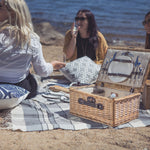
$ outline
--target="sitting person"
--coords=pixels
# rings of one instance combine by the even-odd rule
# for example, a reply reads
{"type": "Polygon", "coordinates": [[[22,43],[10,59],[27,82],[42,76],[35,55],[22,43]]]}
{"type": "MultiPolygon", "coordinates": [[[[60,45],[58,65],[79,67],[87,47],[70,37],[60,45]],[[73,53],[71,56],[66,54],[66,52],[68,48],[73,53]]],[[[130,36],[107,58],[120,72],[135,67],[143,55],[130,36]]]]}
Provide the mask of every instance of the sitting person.
{"type": "Polygon", "coordinates": [[[148,12],[145,16],[145,18],[143,22],[144,27],[146,32],[146,38],[145,45],[145,49],[150,49],[150,12],[148,12]]]}
{"type": "Polygon", "coordinates": [[[97,63],[100,64],[103,62],[108,46],[106,41],[103,35],[97,29],[97,27],[95,19],[93,13],[89,10],[84,9],[78,11],[77,14],[75,18],[75,23],[73,23],[71,29],[66,32],[64,45],[63,50],[66,55],[66,59],[71,61],[84,56],[87,56],[97,63]],[[77,29],[75,32],[74,29],[76,23],[77,27],[77,29]]]}
{"type": "Polygon", "coordinates": [[[32,64],[34,69],[37,74],[43,77],[46,77],[50,75],[53,71],[53,69],[59,69],[65,66],[65,64],[61,62],[57,61],[52,61],[54,62],[48,63],[46,62],[43,56],[42,49],[38,35],[34,32],[30,14],[28,7],[25,2],[24,0],[1,0],[0,3],[0,83],[3,84],[11,84],[19,86],[29,91],[30,93],[27,98],[31,98],[35,96],[36,95],[37,85],[36,81],[30,71],[31,64],[32,64]]]}
{"type": "MultiPolygon", "coordinates": [[[[150,49],[150,12],[148,12],[145,16],[143,23],[144,29],[145,27],[146,34],[145,47],[145,49],[150,49]]],[[[150,79],[150,73],[149,71],[148,79],[150,79]]]]}

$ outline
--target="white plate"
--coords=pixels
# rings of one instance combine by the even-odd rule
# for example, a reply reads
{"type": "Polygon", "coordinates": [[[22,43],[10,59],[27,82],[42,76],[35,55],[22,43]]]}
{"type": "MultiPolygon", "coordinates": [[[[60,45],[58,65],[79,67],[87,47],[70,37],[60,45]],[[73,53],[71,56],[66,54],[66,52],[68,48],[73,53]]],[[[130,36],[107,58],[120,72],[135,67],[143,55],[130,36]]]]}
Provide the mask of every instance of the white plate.
{"type": "MultiPolygon", "coordinates": [[[[108,73],[114,73],[118,74],[117,73],[121,74],[130,75],[133,69],[133,63],[128,63],[116,61],[112,61],[110,64],[108,69],[108,73]]],[[[127,79],[127,77],[115,76],[108,75],[109,79],[112,81],[116,83],[121,82],[122,82],[127,79]]],[[[126,60],[130,60],[132,59],[128,56],[118,56],[114,59],[126,60]]]]}

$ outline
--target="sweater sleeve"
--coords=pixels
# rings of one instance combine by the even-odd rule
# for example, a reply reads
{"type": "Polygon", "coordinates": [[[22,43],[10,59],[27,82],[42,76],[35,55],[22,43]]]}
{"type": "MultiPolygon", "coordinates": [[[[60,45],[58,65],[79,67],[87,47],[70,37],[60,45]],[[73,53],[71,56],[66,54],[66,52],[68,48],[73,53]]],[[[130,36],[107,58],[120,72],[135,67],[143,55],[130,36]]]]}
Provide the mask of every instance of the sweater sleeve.
{"type": "Polygon", "coordinates": [[[98,46],[96,50],[96,58],[95,62],[98,64],[102,64],[106,54],[108,47],[107,43],[103,35],[103,34],[98,31],[98,46]]]}
{"type": "Polygon", "coordinates": [[[43,56],[42,47],[42,46],[39,40],[34,40],[36,39],[32,40],[31,39],[31,43],[33,52],[32,63],[34,70],[36,73],[37,74],[43,77],[46,77],[50,75],[53,71],[53,67],[51,63],[47,63],[44,58],[43,56]]]}

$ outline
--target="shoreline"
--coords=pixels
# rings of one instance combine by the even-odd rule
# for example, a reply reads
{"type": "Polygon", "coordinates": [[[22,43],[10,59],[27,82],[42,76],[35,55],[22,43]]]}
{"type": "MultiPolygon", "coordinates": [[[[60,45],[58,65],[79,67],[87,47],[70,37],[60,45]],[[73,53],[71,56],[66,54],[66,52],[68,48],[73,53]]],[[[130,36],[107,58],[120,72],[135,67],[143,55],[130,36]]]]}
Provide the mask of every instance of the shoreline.
{"type": "MultiPolygon", "coordinates": [[[[142,35],[135,36],[137,35],[123,34],[125,35],[114,33],[105,33],[101,32],[101,29],[100,31],[104,36],[108,44],[109,45],[114,46],[112,45],[116,46],[116,45],[125,47],[126,46],[135,46],[133,47],[137,46],[143,48],[144,48],[145,44],[145,37],[147,36],[140,36],[142,35]]],[[[65,33],[69,28],[68,29],[64,28],[62,30],[62,26],[60,25],[61,26],[56,26],[52,24],[52,23],[47,20],[41,19],[35,19],[34,17],[33,21],[34,25],[42,24],[45,23],[50,24],[50,25],[53,29],[54,30],[59,33],[64,37],[65,35],[65,33]]],[[[50,34],[52,30],[49,30],[49,32],[50,34]]],[[[145,32],[144,29],[143,32],[145,32]]]]}

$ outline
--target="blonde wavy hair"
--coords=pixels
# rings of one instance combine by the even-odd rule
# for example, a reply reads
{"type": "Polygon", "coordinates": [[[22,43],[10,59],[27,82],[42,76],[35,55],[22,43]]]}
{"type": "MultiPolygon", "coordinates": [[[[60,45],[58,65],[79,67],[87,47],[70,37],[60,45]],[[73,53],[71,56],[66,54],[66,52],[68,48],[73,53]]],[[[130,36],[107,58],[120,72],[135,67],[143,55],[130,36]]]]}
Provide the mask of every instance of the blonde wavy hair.
{"type": "Polygon", "coordinates": [[[30,41],[30,33],[33,33],[34,35],[34,31],[31,18],[30,12],[28,7],[25,1],[23,0],[4,0],[4,4],[7,10],[8,15],[8,19],[7,19],[1,23],[0,27],[1,29],[1,31],[7,29],[8,29],[11,37],[15,39],[15,41],[14,41],[16,46],[20,46],[23,47],[27,42],[29,45],[30,41]]]}

